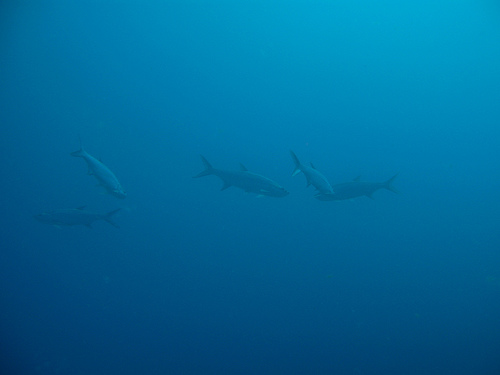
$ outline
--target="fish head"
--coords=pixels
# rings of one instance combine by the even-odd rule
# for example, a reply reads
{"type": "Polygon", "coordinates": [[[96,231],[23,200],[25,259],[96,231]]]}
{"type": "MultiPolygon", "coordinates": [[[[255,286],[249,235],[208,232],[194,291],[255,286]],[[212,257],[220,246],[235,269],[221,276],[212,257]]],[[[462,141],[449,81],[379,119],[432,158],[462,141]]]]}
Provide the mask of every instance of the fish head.
{"type": "Polygon", "coordinates": [[[121,188],[119,189],[114,189],[111,194],[118,198],[123,199],[125,199],[127,197],[127,193],[122,189],[121,188]]]}
{"type": "Polygon", "coordinates": [[[321,201],[330,201],[339,200],[339,199],[336,194],[332,192],[333,193],[318,193],[314,195],[315,198],[321,201]]]}
{"type": "Polygon", "coordinates": [[[272,195],[276,197],[284,197],[288,195],[289,193],[286,189],[280,186],[281,187],[275,188],[272,195]]]}

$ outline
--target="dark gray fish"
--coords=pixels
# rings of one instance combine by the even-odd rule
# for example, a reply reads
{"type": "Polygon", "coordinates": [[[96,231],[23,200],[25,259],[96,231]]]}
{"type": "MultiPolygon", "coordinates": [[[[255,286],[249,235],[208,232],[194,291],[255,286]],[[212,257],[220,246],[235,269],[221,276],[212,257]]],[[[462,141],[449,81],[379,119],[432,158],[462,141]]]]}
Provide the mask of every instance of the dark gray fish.
{"type": "Polygon", "coordinates": [[[66,226],[83,225],[91,228],[92,223],[98,220],[103,220],[117,228],[120,228],[116,223],[111,220],[112,216],[118,212],[120,208],[111,211],[105,214],[94,213],[84,210],[85,206],[74,209],[61,209],[35,215],[35,219],[41,222],[59,227],[62,226],[66,226]]]}
{"type": "Polygon", "coordinates": [[[312,185],[317,189],[317,195],[324,194],[332,194],[334,191],[332,187],[324,175],[317,170],[311,163],[311,167],[300,163],[298,158],[293,151],[289,151],[295,164],[295,168],[292,174],[292,177],[301,172],[306,176],[307,186],[312,185]]]}
{"type": "Polygon", "coordinates": [[[240,163],[240,171],[227,171],[213,168],[206,158],[200,155],[205,168],[206,169],[193,178],[205,177],[203,176],[214,175],[220,178],[223,182],[222,191],[232,186],[239,188],[249,193],[254,193],[260,196],[283,197],[289,194],[282,186],[270,179],[261,175],[247,171],[249,170],[240,163]]]}
{"type": "Polygon", "coordinates": [[[100,161],[89,154],[81,146],[80,150],[75,151],[70,154],[75,157],[80,157],[84,159],[87,164],[88,168],[88,174],[94,176],[98,181],[98,185],[103,187],[107,193],[112,195],[118,198],[123,199],[127,196],[127,194],[114,174],[109,168],[100,161]]]}
{"type": "Polygon", "coordinates": [[[373,193],[378,190],[384,188],[398,194],[398,192],[392,185],[392,183],[398,174],[397,174],[384,182],[378,183],[361,181],[359,177],[350,182],[336,184],[332,186],[333,190],[333,194],[319,194],[315,196],[318,200],[325,201],[343,200],[350,199],[362,196],[366,196],[373,199],[373,193]]]}

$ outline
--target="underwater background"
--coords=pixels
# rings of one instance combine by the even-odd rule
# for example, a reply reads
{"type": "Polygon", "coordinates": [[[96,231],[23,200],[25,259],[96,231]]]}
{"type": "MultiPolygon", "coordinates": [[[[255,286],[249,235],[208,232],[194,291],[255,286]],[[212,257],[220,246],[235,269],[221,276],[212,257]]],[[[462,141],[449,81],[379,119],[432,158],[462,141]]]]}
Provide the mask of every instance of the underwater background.
{"type": "Polygon", "coordinates": [[[2,179],[0,195],[0,373],[5,374],[412,374],[500,374],[500,248],[499,244],[500,74],[500,4],[489,0],[394,1],[341,0],[307,1],[11,1],[0,5],[0,168],[2,179]],[[328,202],[318,201],[302,174],[293,177],[292,149],[304,164],[311,162],[334,185],[360,177],[365,181],[382,182],[399,172],[393,184],[400,194],[381,189],[370,198],[328,202]],[[221,192],[222,182],[217,177],[191,178],[204,170],[200,153],[216,168],[238,171],[240,164],[281,184],[291,194],[281,198],[255,196],[233,187],[221,192]],[[84,226],[57,227],[38,222],[34,216],[43,212],[81,207],[101,214],[121,207],[114,219],[120,229],[98,220],[91,229],[84,226]],[[83,160],[69,156],[81,143],[87,151],[111,169],[128,193],[125,200],[101,193],[83,160]]]}

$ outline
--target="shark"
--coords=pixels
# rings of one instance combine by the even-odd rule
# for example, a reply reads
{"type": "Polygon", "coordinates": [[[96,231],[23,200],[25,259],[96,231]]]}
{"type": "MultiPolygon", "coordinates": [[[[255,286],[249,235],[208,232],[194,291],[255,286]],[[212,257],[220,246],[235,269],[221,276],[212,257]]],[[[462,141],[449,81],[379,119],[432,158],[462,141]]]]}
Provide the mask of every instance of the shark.
{"type": "Polygon", "coordinates": [[[398,194],[398,190],[393,187],[392,183],[399,174],[396,174],[384,182],[367,182],[361,180],[360,176],[356,177],[353,181],[342,183],[332,185],[333,193],[325,194],[319,194],[315,196],[318,200],[325,201],[344,200],[364,196],[366,196],[372,199],[374,192],[383,188],[398,194]]]}
{"type": "Polygon", "coordinates": [[[85,210],[85,206],[82,206],[75,209],[60,209],[35,215],[35,219],[40,222],[52,225],[57,227],[66,226],[83,225],[92,228],[92,223],[98,220],[103,220],[117,228],[119,227],[111,218],[121,209],[119,208],[104,214],[96,213],[85,210]]]}
{"type": "Polygon", "coordinates": [[[308,166],[301,163],[296,155],[293,151],[289,151],[295,164],[295,168],[292,174],[294,176],[301,172],[306,176],[307,186],[313,185],[317,189],[316,196],[321,195],[333,194],[334,190],[324,175],[316,169],[312,163],[309,164],[312,166],[308,166]]]}
{"type": "Polygon", "coordinates": [[[112,195],[118,198],[122,199],[126,198],[127,194],[118,180],[114,173],[105,165],[99,160],[94,157],[84,150],[80,141],[80,149],[71,153],[72,156],[76,157],[80,157],[84,159],[87,164],[88,168],[88,174],[94,176],[98,181],[98,185],[104,188],[108,194],[112,195]]]}
{"type": "Polygon", "coordinates": [[[240,171],[230,171],[213,168],[212,166],[204,156],[200,155],[202,161],[206,169],[192,178],[198,178],[210,175],[214,175],[218,177],[222,180],[223,184],[221,191],[233,186],[241,189],[248,193],[254,193],[258,196],[281,197],[285,197],[290,193],[283,188],[283,187],[274,181],[257,173],[250,172],[244,165],[240,163],[240,171]]]}

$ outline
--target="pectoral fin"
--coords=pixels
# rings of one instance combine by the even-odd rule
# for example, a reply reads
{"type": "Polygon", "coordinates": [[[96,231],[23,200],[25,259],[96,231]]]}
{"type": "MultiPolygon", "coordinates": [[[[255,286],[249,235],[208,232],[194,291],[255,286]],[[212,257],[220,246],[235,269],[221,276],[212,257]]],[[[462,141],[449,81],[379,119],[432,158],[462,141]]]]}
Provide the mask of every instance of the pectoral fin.
{"type": "Polygon", "coordinates": [[[225,190],[231,186],[232,185],[224,181],[224,185],[222,186],[221,191],[225,190]]]}

